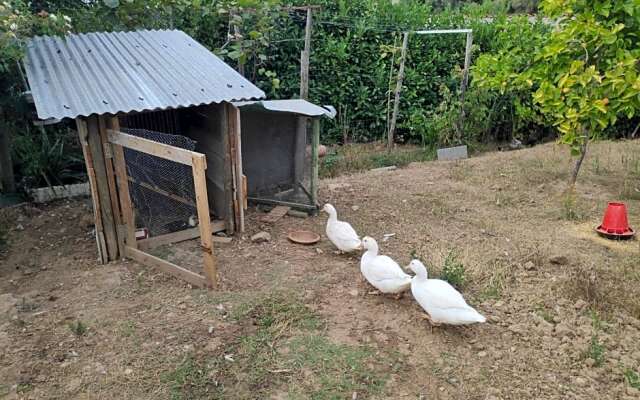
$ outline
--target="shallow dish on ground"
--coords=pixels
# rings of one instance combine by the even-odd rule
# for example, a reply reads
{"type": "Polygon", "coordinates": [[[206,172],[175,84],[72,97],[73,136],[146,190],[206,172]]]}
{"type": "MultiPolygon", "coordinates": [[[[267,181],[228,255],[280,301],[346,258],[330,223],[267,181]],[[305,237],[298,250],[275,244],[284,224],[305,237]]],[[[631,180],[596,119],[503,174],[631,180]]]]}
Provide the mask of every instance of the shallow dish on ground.
{"type": "Polygon", "coordinates": [[[288,237],[289,240],[295,243],[308,245],[316,243],[320,240],[320,235],[310,231],[300,230],[298,231],[293,231],[289,232],[288,237]]]}

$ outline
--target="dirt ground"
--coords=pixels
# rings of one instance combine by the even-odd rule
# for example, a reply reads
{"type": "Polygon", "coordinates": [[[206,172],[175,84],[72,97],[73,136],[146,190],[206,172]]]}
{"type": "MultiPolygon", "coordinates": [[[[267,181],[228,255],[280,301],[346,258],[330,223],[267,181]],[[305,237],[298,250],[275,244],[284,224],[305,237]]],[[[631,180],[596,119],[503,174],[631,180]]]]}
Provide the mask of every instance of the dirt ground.
{"type": "MultiPolygon", "coordinates": [[[[222,284],[218,291],[198,290],[155,270],[127,261],[98,266],[88,198],[39,207],[25,206],[2,212],[8,235],[0,260],[0,399],[368,399],[640,399],[640,249],[638,241],[612,242],[594,235],[607,201],[622,200],[628,205],[630,224],[640,229],[640,142],[599,142],[590,148],[574,196],[565,192],[570,163],[567,149],[553,144],[512,152],[487,154],[464,161],[416,163],[394,171],[361,173],[322,181],[320,197],[336,206],[340,219],[349,220],[360,234],[377,237],[382,251],[406,266],[413,256],[425,260],[431,275],[440,275],[445,257],[452,251],[464,266],[466,280],[461,290],[467,300],[488,318],[488,323],[465,328],[431,327],[408,292],[401,300],[374,294],[360,277],[358,257],[335,254],[326,238],[310,248],[293,244],[286,239],[287,231],[303,228],[324,234],[325,215],[306,219],[287,217],[270,226],[260,225],[258,211],[251,211],[245,236],[227,244],[215,244],[222,284]],[[263,229],[273,238],[267,243],[254,244],[247,238],[263,229]]],[[[168,250],[167,256],[187,260],[189,242],[168,250]]]]}

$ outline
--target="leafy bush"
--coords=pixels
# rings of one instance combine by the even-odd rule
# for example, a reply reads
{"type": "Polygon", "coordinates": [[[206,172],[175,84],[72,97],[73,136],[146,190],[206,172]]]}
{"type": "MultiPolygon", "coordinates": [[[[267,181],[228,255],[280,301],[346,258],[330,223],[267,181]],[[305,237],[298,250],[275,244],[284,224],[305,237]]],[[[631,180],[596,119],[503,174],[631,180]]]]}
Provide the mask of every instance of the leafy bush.
{"type": "Polygon", "coordinates": [[[440,278],[448,282],[455,287],[459,289],[463,286],[466,280],[466,270],[462,262],[459,261],[455,252],[454,251],[450,251],[445,258],[440,278]]]}

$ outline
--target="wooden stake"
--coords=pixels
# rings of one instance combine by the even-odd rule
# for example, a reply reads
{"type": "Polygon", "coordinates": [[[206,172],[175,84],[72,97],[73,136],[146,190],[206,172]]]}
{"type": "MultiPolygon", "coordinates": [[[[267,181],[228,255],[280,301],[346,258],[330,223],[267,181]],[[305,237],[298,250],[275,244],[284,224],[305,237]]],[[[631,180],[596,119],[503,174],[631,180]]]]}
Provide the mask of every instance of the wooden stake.
{"type": "Polygon", "coordinates": [[[392,149],[394,142],[394,137],[398,112],[399,112],[400,94],[402,88],[404,76],[405,63],[408,44],[409,33],[405,32],[403,36],[403,41],[401,51],[401,55],[396,87],[395,92],[393,112],[391,121],[387,137],[387,149],[390,150],[392,149]]]}
{"type": "Polygon", "coordinates": [[[312,25],[312,7],[306,7],[306,19],[305,34],[304,49],[301,53],[300,87],[300,99],[308,99],[309,91],[309,70],[311,45],[312,25]]]}
{"type": "Polygon", "coordinates": [[[207,185],[205,173],[206,167],[206,157],[203,155],[193,157],[193,174],[199,224],[201,245],[203,250],[204,272],[207,280],[208,286],[213,288],[217,286],[218,282],[218,278],[213,251],[213,246],[211,224],[209,210],[209,205],[207,191],[207,185]]]}
{"type": "MultiPolygon", "coordinates": [[[[111,146],[109,142],[107,131],[108,126],[107,117],[103,116],[99,116],[99,126],[100,138],[102,143],[109,194],[116,231],[116,237],[118,245],[118,252],[120,257],[124,257],[125,249],[124,239],[122,227],[123,223],[118,197],[118,192],[116,184],[114,167],[113,162],[113,154],[111,146]]],[[[116,116],[116,126],[119,126],[119,124],[116,116]]]]}
{"type": "Polygon", "coordinates": [[[318,163],[319,161],[318,152],[320,136],[320,118],[314,118],[312,124],[312,132],[311,155],[311,168],[312,168],[310,189],[312,202],[315,207],[318,203],[318,175],[319,167],[318,163]]]}

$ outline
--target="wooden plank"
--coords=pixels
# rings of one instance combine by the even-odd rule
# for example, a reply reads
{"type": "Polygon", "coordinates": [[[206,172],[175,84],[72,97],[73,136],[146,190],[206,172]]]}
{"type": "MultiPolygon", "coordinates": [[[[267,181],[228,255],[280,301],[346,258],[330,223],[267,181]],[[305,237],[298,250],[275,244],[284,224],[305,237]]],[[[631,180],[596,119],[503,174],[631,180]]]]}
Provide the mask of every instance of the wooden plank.
{"type": "Polygon", "coordinates": [[[213,288],[217,286],[218,282],[218,278],[213,251],[213,246],[208,197],[207,192],[205,171],[206,159],[204,155],[194,156],[192,161],[194,184],[199,222],[201,244],[203,251],[203,266],[205,275],[207,279],[208,286],[213,288]]]}
{"type": "Polygon", "coordinates": [[[110,142],[116,144],[135,150],[186,165],[192,166],[192,160],[193,156],[201,155],[199,153],[147,139],[138,137],[114,130],[108,130],[108,137],[110,142]]]}
{"type": "MultiPolygon", "coordinates": [[[[142,250],[146,250],[167,244],[176,243],[197,238],[200,236],[200,228],[197,227],[187,229],[162,235],[136,241],[138,246],[142,250]]],[[[210,221],[212,233],[220,232],[225,230],[225,221],[210,221]]]]}
{"type": "Polygon", "coordinates": [[[248,186],[247,179],[246,175],[243,174],[242,177],[243,197],[243,206],[244,210],[247,210],[248,208],[248,202],[247,195],[248,191],[247,190],[248,186]]]}
{"type": "MultiPolygon", "coordinates": [[[[137,244],[135,234],[136,227],[132,201],[130,195],[126,166],[123,148],[121,145],[116,144],[112,144],[113,156],[114,156],[113,160],[118,186],[118,195],[122,216],[122,221],[125,227],[125,241],[126,245],[136,248],[137,244]]],[[[118,121],[115,117],[109,122],[110,127],[120,123],[118,121]]]]}
{"type": "Polygon", "coordinates": [[[318,153],[320,137],[320,118],[315,118],[312,123],[313,124],[312,129],[311,157],[311,180],[310,184],[311,200],[314,206],[318,206],[318,186],[319,164],[319,157],[318,153]]]}
{"type": "Polygon", "coordinates": [[[112,261],[117,259],[119,255],[117,227],[111,200],[111,193],[108,181],[108,174],[105,162],[104,146],[100,136],[100,130],[98,117],[94,115],[87,118],[87,137],[88,149],[91,155],[96,179],[96,186],[99,202],[104,235],[107,251],[108,259],[112,261]]]}
{"type": "Polygon", "coordinates": [[[235,222],[234,197],[233,190],[233,173],[232,169],[230,136],[228,133],[229,127],[228,114],[226,109],[223,105],[222,112],[222,117],[220,121],[220,130],[222,137],[223,170],[224,198],[225,203],[224,205],[227,223],[227,231],[230,235],[234,234],[236,229],[235,222]]]}
{"type": "Polygon", "coordinates": [[[98,116],[99,128],[100,136],[103,148],[103,152],[105,159],[105,166],[106,172],[112,211],[113,211],[114,221],[116,227],[115,231],[117,236],[118,250],[120,257],[124,256],[125,237],[121,233],[120,227],[123,225],[123,219],[121,213],[115,177],[115,171],[113,161],[113,152],[108,140],[107,128],[114,129],[119,129],[119,125],[116,118],[115,126],[112,126],[112,118],[108,118],[104,116],[98,116]]]}
{"type": "Polygon", "coordinates": [[[88,140],[87,142],[88,132],[87,124],[84,119],[78,118],[76,120],[77,129],[82,150],[90,186],[92,203],[93,207],[96,236],[96,241],[98,249],[98,255],[101,263],[106,263],[108,260],[106,246],[104,239],[100,204],[97,190],[95,172],[93,165],[93,160],[90,152],[88,148],[88,140]]]}
{"type": "Polygon", "coordinates": [[[226,104],[227,109],[228,133],[230,135],[232,168],[233,172],[234,188],[234,209],[236,217],[236,229],[241,233],[245,231],[244,214],[244,196],[243,175],[242,164],[241,141],[241,129],[240,110],[232,104],[226,104]]]}
{"type": "Polygon", "coordinates": [[[126,246],[125,251],[127,256],[137,262],[144,265],[154,267],[164,272],[186,281],[197,287],[207,287],[207,282],[206,278],[200,275],[172,263],[129,246],[126,246]]]}
{"type": "Polygon", "coordinates": [[[387,139],[387,149],[390,150],[392,149],[394,142],[394,137],[396,125],[397,118],[399,110],[400,94],[402,87],[404,77],[404,73],[409,34],[408,32],[405,32],[403,36],[403,41],[401,51],[400,65],[399,67],[396,87],[394,93],[394,104],[391,122],[389,128],[387,139]]]}
{"type": "Polygon", "coordinates": [[[275,207],[268,213],[260,218],[261,222],[270,223],[274,223],[281,219],[284,215],[286,215],[291,208],[287,206],[283,206],[279,205],[275,207]]]}
{"type": "Polygon", "coordinates": [[[468,84],[468,80],[471,58],[471,54],[473,39],[473,35],[470,30],[466,35],[465,55],[464,64],[463,77],[461,83],[461,101],[464,102],[465,93],[468,84]]]}
{"type": "Polygon", "coordinates": [[[305,32],[304,49],[301,53],[300,85],[300,99],[308,99],[309,89],[309,71],[310,57],[311,45],[312,23],[312,8],[308,7],[306,10],[306,19],[305,32]]]}

